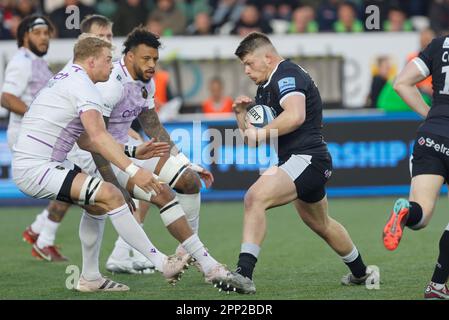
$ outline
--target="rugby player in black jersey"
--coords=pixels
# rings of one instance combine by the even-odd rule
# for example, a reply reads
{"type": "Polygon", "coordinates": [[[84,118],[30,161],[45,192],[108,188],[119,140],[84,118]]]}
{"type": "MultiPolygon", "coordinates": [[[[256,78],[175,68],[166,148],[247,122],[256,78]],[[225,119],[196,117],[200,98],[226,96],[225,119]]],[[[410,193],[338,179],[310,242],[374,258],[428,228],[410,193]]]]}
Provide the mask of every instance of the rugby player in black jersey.
{"type": "MultiPolygon", "coordinates": [[[[385,247],[389,250],[394,250],[398,247],[405,225],[410,229],[417,230],[424,228],[430,220],[443,183],[447,183],[449,176],[449,36],[443,36],[434,39],[415,59],[409,62],[397,78],[394,85],[395,90],[410,107],[425,119],[418,129],[412,155],[410,168],[412,178],[409,199],[397,199],[389,219],[384,228],[383,237],[385,247]],[[421,81],[432,74],[433,100],[431,109],[423,100],[416,86],[421,81]]],[[[445,229],[439,243],[439,257],[431,281],[426,288],[424,297],[430,299],[449,299],[449,291],[446,285],[449,274],[449,224],[445,229]]]]}
{"type": "Polygon", "coordinates": [[[266,210],[287,204],[293,203],[301,219],[333,249],[343,260],[352,272],[343,277],[341,281],[344,285],[359,284],[373,284],[379,281],[378,269],[365,265],[358,251],[344,227],[328,215],[328,203],[324,187],[332,172],[332,160],[321,133],[322,123],[322,103],[318,89],[308,73],[298,65],[281,57],[267,36],[260,33],[251,33],[241,41],[235,53],[243,64],[245,73],[258,87],[255,101],[248,97],[240,96],[234,102],[233,107],[239,127],[248,141],[254,143],[270,138],[270,130],[277,132],[279,164],[270,168],[253,184],[245,195],[244,206],[243,238],[235,277],[239,277],[239,281],[228,280],[221,288],[227,290],[227,285],[241,293],[252,293],[256,291],[252,276],[266,232],[266,210]],[[254,103],[270,106],[276,118],[263,128],[256,128],[246,121],[247,109],[254,103]],[[240,277],[244,277],[246,282],[241,281],[240,277]]]}

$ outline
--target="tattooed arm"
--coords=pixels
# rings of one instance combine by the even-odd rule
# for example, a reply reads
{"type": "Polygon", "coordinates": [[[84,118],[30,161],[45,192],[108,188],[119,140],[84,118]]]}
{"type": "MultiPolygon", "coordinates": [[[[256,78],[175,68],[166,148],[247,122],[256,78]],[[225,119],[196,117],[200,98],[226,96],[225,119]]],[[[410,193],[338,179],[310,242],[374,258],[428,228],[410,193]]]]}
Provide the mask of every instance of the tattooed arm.
{"type": "Polygon", "coordinates": [[[159,117],[154,108],[152,109],[145,109],[139,114],[138,119],[146,135],[157,140],[157,141],[169,143],[170,147],[170,153],[175,156],[179,153],[179,151],[171,139],[170,136],[159,120],[159,117]]]}
{"type": "MultiPolygon", "coordinates": [[[[131,211],[137,210],[135,204],[128,191],[120,185],[118,181],[116,176],[113,171],[109,161],[108,161],[100,154],[95,152],[91,152],[94,162],[104,181],[109,182],[116,186],[122,193],[131,211]]],[[[108,126],[109,117],[103,117],[107,129],[108,126]]]]}

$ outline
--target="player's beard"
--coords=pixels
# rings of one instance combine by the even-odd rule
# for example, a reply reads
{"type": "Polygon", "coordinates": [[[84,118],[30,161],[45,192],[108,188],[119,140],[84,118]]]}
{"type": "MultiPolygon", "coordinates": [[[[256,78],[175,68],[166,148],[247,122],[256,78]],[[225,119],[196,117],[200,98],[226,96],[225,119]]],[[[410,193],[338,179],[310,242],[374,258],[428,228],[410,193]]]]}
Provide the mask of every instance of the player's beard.
{"type": "Polygon", "coordinates": [[[144,83],[149,83],[151,79],[151,77],[147,79],[147,78],[144,77],[144,73],[140,68],[136,67],[134,67],[135,72],[137,79],[138,80],[144,83]]]}
{"type": "Polygon", "coordinates": [[[48,44],[47,46],[45,50],[46,51],[40,51],[36,45],[31,41],[28,42],[29,50],[33,52],[36,56],[40,57],[45,56],[48,50],[48,44]]]}

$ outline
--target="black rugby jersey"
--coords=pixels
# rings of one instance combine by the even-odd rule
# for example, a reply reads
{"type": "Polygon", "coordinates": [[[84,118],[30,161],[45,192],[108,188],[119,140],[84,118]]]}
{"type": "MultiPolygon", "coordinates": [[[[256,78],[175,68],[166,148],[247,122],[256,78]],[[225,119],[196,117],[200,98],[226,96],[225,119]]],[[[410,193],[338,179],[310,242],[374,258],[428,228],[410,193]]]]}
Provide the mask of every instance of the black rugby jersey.
{"type": "Polygon", "coordinates": [[[420,53],[416,62],[421,71],[428,75],[432,75],[433,97],[432,106],[424,122],[417,131],[422,132],[428,132],[447,137],[449,138],[449,36],[437,37],[420,53]]]}
{"type": "Polygon", "coordinates": [[[282,99],[291,94],[297,94],[298,92],[306,96],[306,114],[304,123],[297,129],[285,135],[279,136],[278,147],[278,155],[281,162],[286,161],[292,154],[325,155],[327,148],[321,133],[322,125],[322,101],[317,87],[308,73],[302,68],[296,64],[288,60],[283,60],[275,69],[266,83],[258,87],[257,94],[255,98],[256,104],[261,104],[269,106],[273,111],[275,118],[285,110],[280,106],[282,99]]]}

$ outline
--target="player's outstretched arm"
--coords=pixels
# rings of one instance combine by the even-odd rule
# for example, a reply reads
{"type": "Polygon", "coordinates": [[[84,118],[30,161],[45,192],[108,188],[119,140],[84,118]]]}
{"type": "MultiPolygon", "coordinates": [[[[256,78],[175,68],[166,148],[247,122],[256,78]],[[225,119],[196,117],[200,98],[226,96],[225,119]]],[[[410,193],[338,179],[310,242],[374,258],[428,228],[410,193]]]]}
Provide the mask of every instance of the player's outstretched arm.
{"type": "Polygon", "coordinates": [[[178,155],[179,151],[171,139],[169,134],[161,123],[158,115],[154,109],[145,109],[139,114],[138,119],[142,127],[144,130],[145,134],[149,137],[156,139],[156,141],[169,143],[170,147],[170,153],[173,155],[178,155]]]}
{"type": "Polygon", "coordinates": [[[27,110],[27,106],[26,105],[21,99],[14,95],[6,92],[1,93],[1,97],[0,101],[2,106],[7,109],[11,112],[21,115],[24,115],[27,110]]]}
{"type": "Polygon", "coordinates": [[[401,72],[396,79],[394,83],[394,89],[398,94],[409,106],[412,109],[423,117],[425,118],[429,112],[430,108],[425,102],[416,86],[416,84],[425,79],[428,75],[424,75],[416,63],[420,63],[412,59],[405,67],[401,72]]]}

